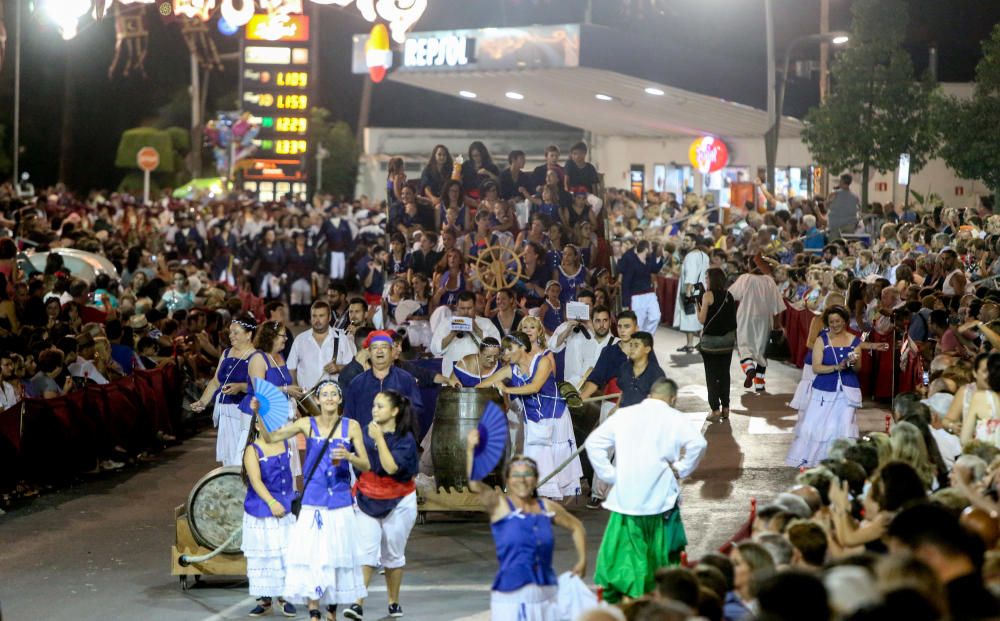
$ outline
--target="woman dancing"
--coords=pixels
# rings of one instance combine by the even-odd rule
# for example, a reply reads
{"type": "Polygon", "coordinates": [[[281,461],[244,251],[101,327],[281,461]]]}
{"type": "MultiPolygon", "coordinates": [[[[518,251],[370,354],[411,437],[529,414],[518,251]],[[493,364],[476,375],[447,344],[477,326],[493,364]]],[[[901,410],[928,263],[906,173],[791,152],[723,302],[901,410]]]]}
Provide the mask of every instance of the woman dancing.
{"type": "MultiPolygon", "coordinates": [[[[372,412],[373,420],[366,430],[364,441],[371,464],[371,470],[359,474],[355,489],[358,510],[357,515],[358,537],[362,551],[361,559],[366,589],[377,566],[384,566],[388,600],[388,616],[403,617],[403,610],[398,601],[405,561],[405,546],[417,516],[416,488],[414,478],[418,471],[418,451],[408,399],[396,390],[386,390],[375,396],[372,412]]],[[[345,617],[362,621],[364,598],[359,598],[345,613],[345,617]]]]}
{"type": "Polygon", "coordinates": [[[505,475],[506,495],[471,478],[473,456],[480,439],[478,430],[471,430],[467,437],[467,458],[470,490],[478,494],[481,503],[489,515],[500,567],[492,586],[491,601],[491,621],[554,621],[558,619],[557,577],[552,565],[554,542],[552,523],[571,531],[577,560],[571,572],[582,578],[586,572],[586,554],[585,529],[581,522],[557,503],[545,501],[538,497],[539,468],[535,461],[528,456],[516,455],[507,465],[505,475]]]}
{"type": "MultiPolygon", "coordinates": [[[[248,490],[245,498],[241,548],[246,559],[250,595],[258,598],[256,605],[248,616],[262,616],[272,610],[272,598],[283,593],[285,575],[285,557],[289,533],[296,520],[290,511],[294,492],[294,475],[291,468],[290,456],[295,449],[287,442],[270,443],[259,437],[263,425],[259,417],[253,416],[253,422],[244,453],[242,476],[248,490]]],[[[296,610],[294,605],[278,597],[282,614],[295,617],[296,610]]]]}
{"type": "MultiPolygon", "coordinates": [[[[516,398],[523,404],[524,418],[525,453],[536,461],[543,476],[552,472],[576,450],[576,443],[568,408],[559,393],[550,354],[545,351],[532,355],[530,339],[524,332],[515,332],[502,339],[503,358],[507,365],[479,384],[477,388],[495,387],[502,393],[516,398]]],[[[557,501],[580,493],[580,480],[583,474],[579,458],[575,456],[566,467],[539,489],[540,495],[557,501]]]]}
{"type": "Polygon", "coordinates": [[[239,466],[243,460],[243,453],[249,433],[251,417],[239,407],[249,383],[249,358],[257,351],[252,343],[258,324],[249,314],[240,314],[230,322],[229,335],[231,347],[223,352],[215,374],[204,390],[202,396],[190,406],[193,412],[202,412],[210,402],[214,401],[213,421],[218,428],[216,459],[224,466],[239,466]]]}
{"type": "MultiPolygon", "coordinates": [[[[283,593],[292,602],[307,602],[310,619],[321,619],[320,605],[327,605],[327,621],[335,621],[337,604],[351,604],[367,595],[362,572],[360,547],[355,536],[358,527],[352,498],[350,465],[360,472],[369,471],[370,465],[361,428],[357,421],[344,417],[341,412],[342,396],[338,383],[325,379],[317,388],[321,412],[318,417],[304,417],[271,433],[264,429],[261,434],[267,442],[281,442],[301,434],[307,437],[305,490],[303,494],[301,511],[291,532],[285,558],[286,576],[283,593]]],[[[256,413],[259,404],[255,398],[250,404],[256,413]]]]}

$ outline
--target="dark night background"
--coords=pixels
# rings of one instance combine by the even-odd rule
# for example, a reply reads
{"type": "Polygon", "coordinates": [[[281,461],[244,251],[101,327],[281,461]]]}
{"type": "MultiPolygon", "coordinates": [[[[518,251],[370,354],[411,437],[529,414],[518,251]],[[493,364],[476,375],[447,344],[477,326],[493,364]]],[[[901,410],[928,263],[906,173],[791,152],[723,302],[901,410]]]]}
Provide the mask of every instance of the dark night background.
{"type": "MultiPolygon", "coordinates": [[[[31,173],[36,185],[57,181],[60,151],[70,153],[65,181],[71,188],[115,187],[125,172],[112,166],[120,131],[157,120],[186,127],[190,121],[188,54],[177,25],[163,23],[150,4],[147,20],[150,36],[145,78],[138,76],[107,78],[114,47],[114,19],[86,27],[73,41],[63,41],[43,15],[25,12],[23,24],[21,136],[24,147],[20,169],[31,173]]],[[[753,93],[734,93],[728,98],[752,103],[762,98],[765,84],[764,0],[593,0],[592,23],[613,27],[623,36],[713,52],[719,58],[743,59],[759,79],[760,89],[753,93]]],[[[919,73],[927,68],[928,48],[938,47],[938,79],[947,82],[972,80],[981,45],[1000,18],[1000,3],[981,0],[908,0],[910,15],[907,44],[919,73]]],[[[387,82],[374,87],[370,125],[481,128],[539,128],[551,124],[478,104],[387,82]]],[[[331,5],[320,7],[320,90],[317,104],[330,110],[334,118],[356,125],[362,84],[368,77],[350,74],[351,35],[371,29],[352,4],[344,10],[331,5]]],[[[586,0],[429,0],[429,7],[414,30],[582,22],[586,0]]],[[[819,31],[819,0],[775,0],[777,53],[780,60],[786,42],[799,35],[819,31]]],[[[0,78],[0,123],[5,129],[3,151],[10,152],[13,91],[13,7],[6,3],[7,54],[0,78]]],[[[235,107],[237,68],[233,62],[211,76],[207,112],[235,107]]],[[[785,113],[800,117],[817,99],[816,79],[790,81],[785,113]]],[[[850,28],[850,0],[830,0],[832,30],[850,28]]],[[[212,23],[211,32],[222,54],[236,50],[237,38],[221,36],[212,23]]],[[[725,74],[726,67],[706,66],[703,71],[725,74]]],[[[636,62],[671,62],[670,57],[636,62]]]]}

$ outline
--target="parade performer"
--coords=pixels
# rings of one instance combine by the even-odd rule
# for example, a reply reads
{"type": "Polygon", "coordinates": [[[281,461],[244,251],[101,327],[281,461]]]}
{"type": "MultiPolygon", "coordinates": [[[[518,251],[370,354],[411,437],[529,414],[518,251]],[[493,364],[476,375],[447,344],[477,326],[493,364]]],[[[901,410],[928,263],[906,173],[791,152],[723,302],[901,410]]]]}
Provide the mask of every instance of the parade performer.
{"type": "Polygon", "coordinates": [[[679,481],[692,473],[699,463],[707,444],[700,432],[676,409],[677,385],[670,379],[661,379],[654,384],[648,398],[636,405],[619,409],[587,437],[585,447],[596,474],[613,485],[603,506],[612,513],[598,554],[595,583],[604,587],[604,600],[614,603],[624,597],[637,598],[650,591],[654,585],[654,574],[660,567],[677,564],[687,541],[680,515],[679,500],[679,481]],[[615,463],[608,457],[611,449],[615,449],[615,463]]]}
{"type": "Polygon", "coordinates": [[[248,361],[256,350],[253,344],[253,338],[257,328],[257,322],[249,314],[240,314],[232,321],[229,328],[230,348],[224,351],[215,374],[206,387],[199,399],[191,404],[191,411],[198,412],[204,410],[210,402],[214,401],[213,421],[218,428],[216,458],[224,466],[239,466],[243,460],[243,453],[250,430],[250,416],[240,409],[240,403],[248,389],[249,377],[248,361]]]}
{"type": "MultiPolygon", "coordinates": [[[[524,414],[525,453],[537,462],[542,476],[546,476],[572,455],[576,448],[572,422],[565,402],[559,393],[550,354],[546,351],[532,355],[530,339],[524,332],[514,332],[502,340],[503,359],[509,363],[476,387],[479,388],[496,387],[501,393],[517,398],[523,406],[524,414]]],[[[566,467],[538,490],[541,496],[557,500],[580,493],[580,480],[583,474],[579,458],[575,457],[566,467]]]]}
{"type": "MultiPolygon", "coordinates": [[[[353,503],[350,466],[361,472],[369,470],[370,465],[361,428],[358,422],[340,414],[342,395],[339,387],[334,380],[323,380],[317,388],[321,414],[317,417],[303,417],[271,433],[264,429],[261,434],[267,442],[280,442],[301,434],[307,437],[305,469],[306,475],[301,511],[291,531],[285,559],[286,576],[283,594],[292,602],[307,602],[310,618],[321,619],[320,605],[327,605],[327,621],[335,621],[337,604],[351,604],[367,595],[362,572],[360,545],[355,535],[358,529],[353,503]]],[[[255,398],[250,405],[256,410],[258,406],[255,398]]]]}
{"type": "Polygon", "coordinates": [[[536,462],[528,456],[515,455],[506,467],[505,477],[506,495],[471,478],[474,452],[480,440],[479,430],[471,430],[467,437],[467,458],[470,490],[478,494],[481,503],[489,516],[500,567],[492,586],[490,615],[491,621],[558,621],[557,577],[552,565],[554,544],[553,524],[571,531],[577,560],[571,572],[582,578],[586,571],[586,552],[585,529],[581,522],[558,504],[538,497],[539,468],[536,462]]]}
{"type": "Polygon", "coordinates": [[[346,416],[355,420],[365,429],[371,421],[371,413],[377,393],[390,389],[396,390],[408,398],[414,417],[419,417],[423,407],[419,389],[413,375],[393,363],[393,352],[394,344],[392,335],[384,331],[376,331],[369,334],[363,346],[368,350],[371,367],[351,380],[346,391],[345,406],[344,411],[346,416]]]}
{"type": "MultiPolygon", "coordinates": [[[[384,568],[388,598],[388,616],[403,617],[403,610],[398,600],[405,561],[405,548],[409,535],[417,517],[416,487],[414,481],[418,468],[418,453],[412,417],[407,398],[393,389],[379,393],[375,398],[371,422],[367,427],[364,440],[371,467],[369,471],[359,473],[354,490],[357,503],[357,534],[362,550],[361,559],[366,589],[376,568],[380,565],[384,568]]],[[[345,617],[359,621],[363,618],[363,598],[345,610],[345,617]]]]}
{"type": "MultiPolygon", "coordinates": [[[[250,595],[257,597],[257,604],[248,616],[256,617],[269,613],[272,608],[272,598],[283,593],[285,575],[285,556],[289,533],[296,520],[290,511],[294,493],[294,475],[292,471],[290,456],[295,449],[287,441],[270,443],[258,436],[264,424],[257,416],[253,416],[253,423],[244,452],[242,477],[247,487],[244,509],[241,548],[246,559],[250,595]]],[[[282,614],[295,617],[296,610],[294,605],[278,596],[282,614]]]]}
{"type": "Polygon", "coordinates": [[[844,307],[834,306],[823,312],[823,320],[827,330],[819,335],[812,348],[812,368],[815,374],[809,404],[796,427],[796,432],[785,463],[797,467],[811,467],[817,465],[827,457],[833,441],[840,438],[857,438],[859,434],[855,409],[861,406],[862,398],[857,370],[861,367],[860,339],[847,331],[851,316],[844,307]]]}
{"type": "Polygon", "coordinates": [[[478,353],[468,355],[458,361],[453,365],[452,374],[448,379],[450,384],[457,387],[475,387],[496,372],[500,355],[500,344],[498,340],[492,337],[486,337],[481,341],[478,353]]]}
{"type": "Polygon", "coordinates": [[[749,389],[752,385],[758,393],[765,391],[766,350],[775,317],[785,311],[785,304],[776,284],[770,274],[770,267],[763,257],[756,255],[751,260],[752,272],[741,274],[729,289],[730,293],[739,304],[737,311],[737,347],[740,357],[741,368],[746,376],[744,387],[749,389]]]}

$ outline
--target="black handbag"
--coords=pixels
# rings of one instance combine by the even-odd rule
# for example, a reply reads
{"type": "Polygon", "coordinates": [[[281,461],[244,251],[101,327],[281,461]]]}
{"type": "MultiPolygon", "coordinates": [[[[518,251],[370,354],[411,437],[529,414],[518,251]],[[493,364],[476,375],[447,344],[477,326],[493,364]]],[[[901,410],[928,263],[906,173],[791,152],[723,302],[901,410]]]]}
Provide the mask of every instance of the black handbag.
{"type": "Polygon", "coordinates": [[[786,361],[790,359],[790,348],[786,337],[784,331],[780,330],[772,330],[770,333],[765,353],[766,358],[770,360],[781,361],[786,361]]]}
{"type": "MultiPolygon", "coordinates": [[[[732,351],[736,344],[736,334],[735,330],[726,333],[722,335],[705,335],[703,327],[697,348],[700,352],[711,353],[727,353],[732,351]]],[[[706,323],[705,327],[710,326],[728,302],[729,296],[728,291],[722,303],[713,315],[706,323]]]]}
{"type": "Polygon", "coordinates": [[[318,457],[310,469],[303,483],[303,490],[292,500],[290,508],[292,512],[297,518],[301,512],[303,496],[312,477],[320,462],[322,461],[333,435],[339,426],[340,420],[338,423],[333,425],[330,432],[324,441],[318,457]]]}

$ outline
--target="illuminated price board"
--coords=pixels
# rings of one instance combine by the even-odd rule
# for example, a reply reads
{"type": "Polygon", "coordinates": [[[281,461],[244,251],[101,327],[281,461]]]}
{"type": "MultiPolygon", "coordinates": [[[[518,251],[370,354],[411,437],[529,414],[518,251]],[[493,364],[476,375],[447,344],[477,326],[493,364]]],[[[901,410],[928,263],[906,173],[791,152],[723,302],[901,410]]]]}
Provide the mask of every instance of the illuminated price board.
{"type": "Polygon", "coordinates": [[[308,156],[313,146],[306,137],[310,106],[313,66],[309,47],[310,33],[308,17],[300,15],[269,15],[257,14],[244,29],[240,90],[240,101],[243,112],[248,112],[260,129],[254,143],[257,149],[253,160],[241,168],[244,172],[243,179],[257,184],[262,197],[270,191],[274,197],[282,185],[270,182],[291,182],[294,194],[300,193],[295,188],[300,186],[304,193],[308,156]]]}

